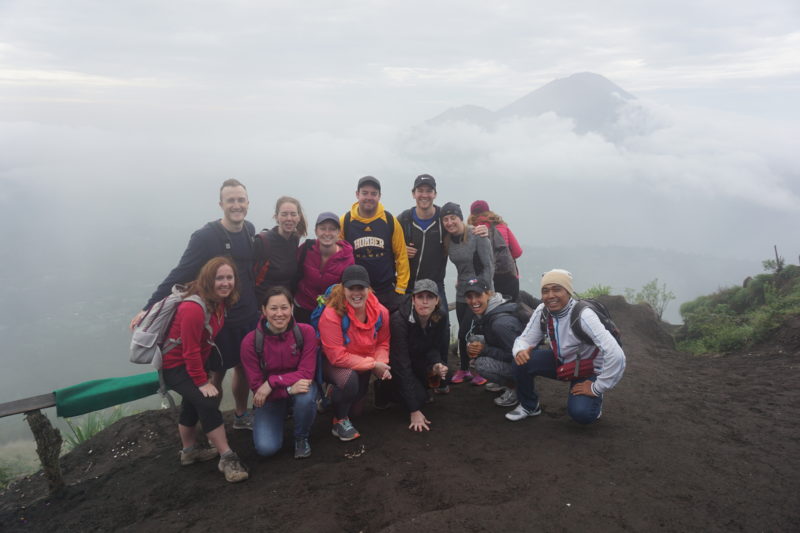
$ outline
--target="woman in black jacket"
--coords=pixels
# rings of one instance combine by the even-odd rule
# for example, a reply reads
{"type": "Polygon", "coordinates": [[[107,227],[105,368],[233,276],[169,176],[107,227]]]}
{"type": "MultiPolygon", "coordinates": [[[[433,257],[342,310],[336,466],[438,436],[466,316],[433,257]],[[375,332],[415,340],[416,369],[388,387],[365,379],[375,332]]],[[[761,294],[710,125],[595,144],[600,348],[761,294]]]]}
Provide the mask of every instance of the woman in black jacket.
{"type": "Polygon", "coordinates": [[[403,404],[410,414],[409,429],[416,431],[429,430],[431,423],[420,410],[428,399],[428,388],[437,388],[447,373],[447,354],[449,346],[449,323],[439,307],[439,297],[437,285],[434,281],[427,279],[415,281],[411,297],[407,298],[391,316],[390,365],[392,369],[393,379],[389,382],[381,382],[381,390],[376,392],[376,403],[378,407],[385,406],[389,396],[403,404]]]}
{"type": "Polygon", "coordinates": [[[502,407],[517,405],[516,383],[514,379],[514,358],[512,350],[515,341],[526,325],[517,317],[517,304],[508,300],[504,300],[501,294],[491,291],[481,279],[473,279],[466,282],[465,295],[469,310],[462,323],[458,333],[465,338],[459,340],[466,343],[468,356],[474,361],[474,366],[479,374],[500,385],[504,393],[495,399],[495,404],[502,407]]]}

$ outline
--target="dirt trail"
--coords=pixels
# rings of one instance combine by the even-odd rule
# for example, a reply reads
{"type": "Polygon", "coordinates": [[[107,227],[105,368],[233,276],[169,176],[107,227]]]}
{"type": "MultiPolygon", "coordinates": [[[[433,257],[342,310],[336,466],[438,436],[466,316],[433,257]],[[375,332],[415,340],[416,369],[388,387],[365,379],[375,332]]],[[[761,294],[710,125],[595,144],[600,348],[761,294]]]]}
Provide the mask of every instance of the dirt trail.
{"type": "MultiPolygon", "coordinates": [[[[227,531],[413,531],[566,531],[653,530],[795,531],[800,520],[800,410],[795,398],[800,354],[796,349],[699,358],[679,354],[649,308],[629,305],[614,297],[608,303],[621,329],[629,367],[617,388],[606,396],[602,419],[594,426],[580,427],[565,416],[566,384],[539,380],[544,416],[515,423],[505,421],[490,392],[462,384],[424,410],[434,427],[426,434],[411,434],[400,407],[379,413],[370,408],[354,421],[364,437],[345,445],[329,435],[329,417],[319,417],[312,433],[313,454],[309,460],[294,461],[288,447],[276,457],[260,460],[253,451],[249,432],[232,432],[231,443],[251,469],[251,480],[237,485],[226,484],[213,463],[179,467],[175,423],[167,412],[148,412],[123,420],[66,456],[63,463],[69,488],[61,499],[44,498],[45,484],[39,475],[18,483],[0,496],[0,523],[5,531],[227,531]]],[[[781,334],[796,340],[798,332],[781,334]]]]}

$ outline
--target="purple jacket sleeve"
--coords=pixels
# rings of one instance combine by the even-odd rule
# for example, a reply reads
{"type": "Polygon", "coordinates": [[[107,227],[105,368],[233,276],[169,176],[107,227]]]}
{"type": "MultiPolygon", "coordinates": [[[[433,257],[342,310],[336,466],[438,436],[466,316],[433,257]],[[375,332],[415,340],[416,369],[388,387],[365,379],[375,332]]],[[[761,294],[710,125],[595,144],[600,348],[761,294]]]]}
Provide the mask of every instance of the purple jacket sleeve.
{"type": "Polygon", "coordinates": [[[254,345],[254,341],[255,331],[251,331],[243,339],[240,349],[240,358],[242,366],[246,376],[249,387],[254,392],[265,382],[264,377],[260,367],[260,363],[254,345]]]}

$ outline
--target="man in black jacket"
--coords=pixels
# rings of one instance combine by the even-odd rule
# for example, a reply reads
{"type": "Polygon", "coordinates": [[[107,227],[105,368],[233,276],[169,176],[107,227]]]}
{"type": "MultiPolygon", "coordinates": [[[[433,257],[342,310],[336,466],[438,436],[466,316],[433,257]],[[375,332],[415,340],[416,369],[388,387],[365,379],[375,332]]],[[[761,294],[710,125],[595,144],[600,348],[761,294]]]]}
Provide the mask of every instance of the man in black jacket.
{"type": "Polygon", "coordinates": [[[208,223],[193,233],[179,262],[157,288],[141,311],[131,321],[132,329],[150,307],[168,295],[175,284],[185,284],[194,280],[204,264],[214,257],[224,255],[232,257],[236,265],[239,278],[240,299],[226,314],[224,326],[215,339],[219,354],[213,352],[208,362],[210,379],[221,395],[222,389],[221,385],[227,369],[233,367],[232,391],[235,403],[235,415],[233,427],[237,429],[252,429],[252,414],[247,412],[247,403],[249,392],[248,384],[239,361],[239,353],[241,342],[245,335],[254,329],[259,317],[259,308],[256,301],[253,272],[252,238],[255,232],[253,224],[245,219],[250,205],[246,187],[235,179],[228,179],[221,185],[219,205],[223,213],[222,218],[208,223]]]}

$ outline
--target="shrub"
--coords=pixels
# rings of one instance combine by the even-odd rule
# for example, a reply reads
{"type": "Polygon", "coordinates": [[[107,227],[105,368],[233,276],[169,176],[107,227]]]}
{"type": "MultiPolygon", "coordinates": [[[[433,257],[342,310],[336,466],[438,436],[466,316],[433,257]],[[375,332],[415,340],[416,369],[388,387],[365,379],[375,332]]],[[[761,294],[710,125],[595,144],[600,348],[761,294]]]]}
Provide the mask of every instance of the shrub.
{"type": "Polygon", "coordinates": [[[583,292],[577,293],[578,298],[582,299],[589,298],[596,298],[599,296],[609,295],[611,292],[611,286],[597,284],[583,292]]]}
{"type": "Polygon", "coordinates": [[[86,415],[79,422],[75,422],[70,418],[66,418],[65,421],[73,434],[66,434],[64,438],[64,446],[69,451],[128,414],[122,406],[116,406],[107,411],[93,412],[86,415]]]}
{"type": "Polygon", "coordinates": [[[665,282],[659,288],[657,277],[650,282],[644,285],[640,291],[636,293],[631,289],[626,289],[625,294],[626,299],[635,303],[647,303],[655,312],[658,317],[661,318],[669,302],[675,299],[675,295],[671,291],[667,291],[665,282]]]}

